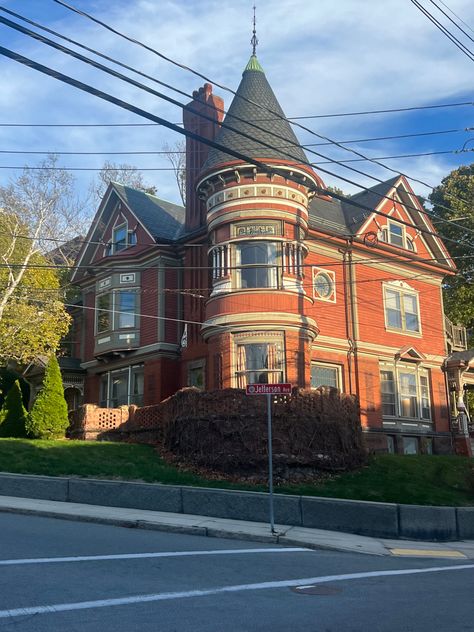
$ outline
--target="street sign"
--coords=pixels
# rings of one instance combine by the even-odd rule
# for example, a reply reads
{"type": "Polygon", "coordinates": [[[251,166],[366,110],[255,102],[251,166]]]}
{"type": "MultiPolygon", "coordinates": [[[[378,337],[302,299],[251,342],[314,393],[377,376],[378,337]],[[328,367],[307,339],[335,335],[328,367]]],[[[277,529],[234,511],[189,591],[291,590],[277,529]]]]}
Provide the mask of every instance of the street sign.
{"type": "Polygon", "coordinates": [[[251,384],[246,386],[246,395],[266,395],[291,394],[292,390],[292,385],[289,383],[281,383],[277,384],[251,384]]]}
{"type": "Polygon", "coordinates": [[[291,383],[282,383],[278,384],[250,384],[246,386],[246,395],[265,395],[267,398],[267,411],[268,461],[269,473],[268,477],[269,491],[269,514],[271,534],[276,535],[274,520],[273,485],[273,461],[272,438],[272,395],[291,395],[292,387],[291,383]]]}

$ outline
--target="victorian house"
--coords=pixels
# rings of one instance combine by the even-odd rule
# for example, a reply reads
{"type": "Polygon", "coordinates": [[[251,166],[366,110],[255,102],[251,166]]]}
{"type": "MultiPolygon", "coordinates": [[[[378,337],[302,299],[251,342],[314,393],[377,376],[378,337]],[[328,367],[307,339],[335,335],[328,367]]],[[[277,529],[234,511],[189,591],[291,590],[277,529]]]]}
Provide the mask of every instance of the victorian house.
{"type": "MultiPolygon", "coordinates": [[[[129,404],[146,405],[157,403],[187,384],[203,389],[242,388],[247,384],[288,382],[305,389],[329,386],[358,396],[368,448],[375,451],[445,453],[453,449],[452,419],[469,372],[467,364],[457,382],[452,358],[466,353],[465,331],[449,323],[443,314],[442,279],[456,270],[446,248],[406,179],[399,175],[347,199],[328,194],[320,176],[313,170],[283,112],[255,55],[251,57],[223,124],[223,102],[206,83],[184,110],[184,128],[214,143],[212,147],[188,137],[186,149],[187,189],[186,208],[116,183],[110,184],[80,252],[73,279],[83,294],[77,309],[75,352],[85,373],[84,400],[106,408],[129,404]],[[447,379],[446,360],[451,357],[451,381],[447,379]]],[[[465,450],[471,449],[464,435],[465,450]]]]}

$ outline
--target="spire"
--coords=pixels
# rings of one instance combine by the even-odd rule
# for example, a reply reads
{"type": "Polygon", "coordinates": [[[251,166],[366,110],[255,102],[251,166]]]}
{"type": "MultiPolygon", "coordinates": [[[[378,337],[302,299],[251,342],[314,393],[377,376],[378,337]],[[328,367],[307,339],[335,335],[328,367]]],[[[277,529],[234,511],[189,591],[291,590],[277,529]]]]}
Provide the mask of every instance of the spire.
{"type": "Polygon", "coordinates": [[[251,39],[252,49],[252,56],[255,57],[256,55],[256,48],[259,42],[257,37],[256,34],[256,6],[254,3],[253,10],[253,35],[251,39]]]}

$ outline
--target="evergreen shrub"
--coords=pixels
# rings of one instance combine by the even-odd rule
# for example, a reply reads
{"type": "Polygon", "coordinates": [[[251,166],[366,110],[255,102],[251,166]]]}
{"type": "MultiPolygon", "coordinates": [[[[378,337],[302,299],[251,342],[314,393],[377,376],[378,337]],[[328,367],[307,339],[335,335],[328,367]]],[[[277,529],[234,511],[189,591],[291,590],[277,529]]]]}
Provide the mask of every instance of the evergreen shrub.
{"type": "Polygon", "coordinates": [[[26,429],[29,437],[36,438],[46,439],[61,438],[65,436],[65,432],[69,424],[67,403],[64,397],[64,388],[57,358],[53,354],[50,358],[46,367],[44,380],[42,389],[36,398],[27,419],[26,429]]]}
{"type": "Polygon", "coordinates": [[[16,380],[11,387],[6,396],[2,407],[0,411],[0,437],[26,437],[26,428],[27,412],[23,404],[22,394],[20,386],[19,380],[16,380]]]}

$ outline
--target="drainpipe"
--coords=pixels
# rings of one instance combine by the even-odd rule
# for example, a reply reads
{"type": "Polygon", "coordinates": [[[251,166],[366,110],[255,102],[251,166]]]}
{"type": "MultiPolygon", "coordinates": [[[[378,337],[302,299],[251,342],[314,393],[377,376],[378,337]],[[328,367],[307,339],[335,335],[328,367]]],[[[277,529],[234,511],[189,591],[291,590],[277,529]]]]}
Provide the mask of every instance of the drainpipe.
{"type": "Polygon", "coordinates": [[[357,332],[355,316],[354,277],[353,269],[352,246],[352,238],[347,240],[345,248],[339,250],[343,257],[343,278],[345,298],[345,310],[346,332],[349,349],[347,354],[348,362],[349,390],[350,394],[355,394],[358,398],[360,390],[358,368],[357,337],[357,332]],[[352,375],[352,368],[354,371],[354,381],[352,375]],[[353,392],[355,386],[355,393],[353,392]]]}

